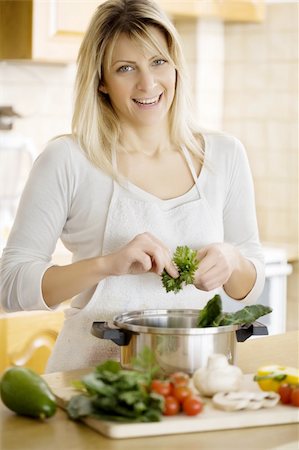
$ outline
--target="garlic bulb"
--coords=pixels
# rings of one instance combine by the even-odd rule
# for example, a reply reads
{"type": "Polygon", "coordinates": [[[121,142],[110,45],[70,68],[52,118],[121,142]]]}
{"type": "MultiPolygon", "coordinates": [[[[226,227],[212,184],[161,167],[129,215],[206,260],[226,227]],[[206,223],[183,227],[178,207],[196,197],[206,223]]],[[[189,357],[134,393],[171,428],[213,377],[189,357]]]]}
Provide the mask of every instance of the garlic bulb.
{"type": "Polygon", "coordinates": [[[197,369],[193,375],[193,383],[195,387],[199,392],[201,394],[205,396],[210,397],[219,392],[228,392],[237,391],[240,387],[243,376],[241,369],[239,367],[229,364],[225,354],[211,354],[208,359],[207,367],[197,369]]]}

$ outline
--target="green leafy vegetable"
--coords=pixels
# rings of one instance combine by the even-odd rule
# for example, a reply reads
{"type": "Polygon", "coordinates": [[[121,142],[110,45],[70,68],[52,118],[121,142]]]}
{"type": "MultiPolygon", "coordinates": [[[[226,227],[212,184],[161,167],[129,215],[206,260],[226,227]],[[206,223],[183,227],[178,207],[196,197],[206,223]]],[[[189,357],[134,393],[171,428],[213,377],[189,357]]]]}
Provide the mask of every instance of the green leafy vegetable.
{"type": "Polygon", "coordinates": [[[271,308],[260,304],[247,306],[240,310],[236,312],[232,313],[228,313],[222,312],[222,303],[220,295],[215,295],[206,305],[203,309],[199,311],[197,323],[197,327],[210,327],[232,325],[239,325],[248,324],[252,323],[260,317],[267,314],[272,312],[271,308]]]}
{"type": "Polygon", "coordinates": [[[156,374],[160,371],[160,367],[158,365],[154,354],[148,347],[144,347],[141,353],[140,353],[134,358],[132,358],[131,363],[132,366],[135,370],[143,372],[146,377],[148,377],[148,384],[149,384],[156,374]]]}
{"type": "Polygon", "coordinates": [[[198,316],[197,327],[204,327],[213,326],[214,319],[218,318],[222,311],[222,303],[221,298],[219,295],[215,295],[211,300],[209,300],[205,307],[201,310],[199,312],[198,316]]]}
{"type": "Polygon", "coordinates": [[[199,264],[197,257],[197,252],[191,249],[187,246],[178,246],[174,254],[172,259],[178,270],[179,274],[179,278],[173,278],[164,270],[161,276],[163,285],[167,292],[174,291],[175,294],[180,291],[183,287],[183,285],[192,284],[194,281],[194,276],[199,264]]]}
{"type": "Polygon", "coordinates": [[[236,325],[249,324],[253,322],[262,316],[272,312],[272,308],[259,304],[255,304],[257,305],[252,305],[244,307],[243,309],[238,311],[234,313],[224,313],[219,325],[229,325],[233,324],[236,325]]]}
{"type": "Polygon", "coordinates": [[[163,410],[164,400],[160,395],[150,392],[149,387],[156,369],[154,365],[154,358],[150,350],[146,348],[141,352],[135,360],[135,365],[139,370],[123,370],[118,362],[110,360],[96,367],[94,371],[83,377],[79,382],[75,382],[77,387],[84,392],[71,398],[67,406],[67,412],[70,418],[76,420],[88,416],[108,420],[120,422],[142,422],[159,421],[163,410]],[[150,367],[150,371],[146,370],[150,367]]]}

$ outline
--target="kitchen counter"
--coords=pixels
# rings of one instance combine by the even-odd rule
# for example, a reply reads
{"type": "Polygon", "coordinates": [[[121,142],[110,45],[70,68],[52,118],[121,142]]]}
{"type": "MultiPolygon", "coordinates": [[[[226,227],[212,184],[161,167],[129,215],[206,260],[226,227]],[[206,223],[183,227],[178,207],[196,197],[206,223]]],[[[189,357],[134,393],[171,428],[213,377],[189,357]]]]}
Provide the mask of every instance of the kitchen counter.
{"type": "MultiPolygon", "coordinates": [[[[299,428],[298,424],[293,424],[257,427],[220,431],[214,431],[117,440],[107,438],[89,428],[85,425],[69,420],[63,410],[59,409],[54,417],[44,422],[40,422],[33,419],[17,416],[0,403],[0,450],[51,450],[63,450],[67,449],[78,450],[93,450],[99,448],[106,450],[164,450],[188,448],[188,450],[209,449],[239,449],[243,447],[247,449],[298,450],[299,428]]],[[[261,364],[277,363],[298,366],[298,332],[294,331],[280,335],[261,337],[238,344],[238,364],[245,373],[251,372],[261,364]]],[[[44,375],[51,387],[68,385],[70,380],[78,379],[86,370],[44,375]]]]}

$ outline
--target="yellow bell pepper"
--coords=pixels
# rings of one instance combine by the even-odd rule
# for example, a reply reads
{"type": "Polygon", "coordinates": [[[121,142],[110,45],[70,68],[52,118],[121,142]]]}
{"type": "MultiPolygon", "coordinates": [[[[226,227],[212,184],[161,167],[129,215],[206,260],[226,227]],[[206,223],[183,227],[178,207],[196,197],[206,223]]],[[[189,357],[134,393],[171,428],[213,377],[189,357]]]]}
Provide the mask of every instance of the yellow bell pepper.
{"type": "Polygon", "coordinates": [[[259,367],[253,381],[257,381],[260,387],[264,391],[272,391],[277,392],[281,384],[284,383],[295,385],[299,385],[299,369],[292,367],[277,365],[259,367]]]}

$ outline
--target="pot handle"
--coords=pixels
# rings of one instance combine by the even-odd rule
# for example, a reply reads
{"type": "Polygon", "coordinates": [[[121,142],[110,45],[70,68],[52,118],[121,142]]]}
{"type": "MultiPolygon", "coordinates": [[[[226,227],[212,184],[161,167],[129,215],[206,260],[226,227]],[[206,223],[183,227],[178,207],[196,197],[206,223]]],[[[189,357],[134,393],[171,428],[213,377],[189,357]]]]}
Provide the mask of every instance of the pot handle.
{"type": "Polygon", "coordinates": [[[119,346],[124,346],[128,345],[131,339],[132,332],[128,330],[122,330],[118,328],[111,328],[107,322],[103,322],[99,321],[100,322],[93,322],[91,330],[91,334],[101,339],[107,339],[112,341],[119,346]]]}
{"type": "Polygon", "coordinates": [[[241,326],[236,332],[237,341],[239,342],[243,342],[253,335],[268,335],[268,331],[267,326],[257,321],[256,321],[251,324],[246,324],[241,326]]]}

